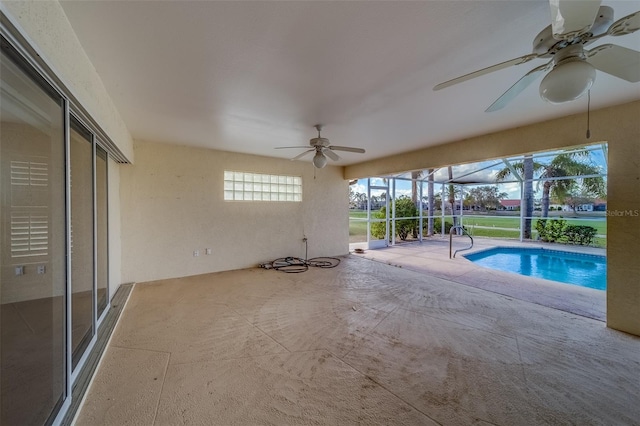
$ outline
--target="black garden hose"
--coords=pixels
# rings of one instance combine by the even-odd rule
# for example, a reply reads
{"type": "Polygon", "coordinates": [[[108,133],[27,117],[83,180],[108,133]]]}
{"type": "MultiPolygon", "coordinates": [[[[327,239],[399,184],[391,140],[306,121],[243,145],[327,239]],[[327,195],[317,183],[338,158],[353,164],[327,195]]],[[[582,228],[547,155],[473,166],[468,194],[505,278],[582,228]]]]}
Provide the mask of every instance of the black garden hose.
{"type": "Polygon", "coordinates": [[[318,257],[307,260],[295,257],[276,258],[274,261],[259,265],[266,269],[273,269],[288,273],[299,273],[307,271],[310,266],[322,268],[334,268],[340,263],[340,259],[333,257],[318,257]]]}

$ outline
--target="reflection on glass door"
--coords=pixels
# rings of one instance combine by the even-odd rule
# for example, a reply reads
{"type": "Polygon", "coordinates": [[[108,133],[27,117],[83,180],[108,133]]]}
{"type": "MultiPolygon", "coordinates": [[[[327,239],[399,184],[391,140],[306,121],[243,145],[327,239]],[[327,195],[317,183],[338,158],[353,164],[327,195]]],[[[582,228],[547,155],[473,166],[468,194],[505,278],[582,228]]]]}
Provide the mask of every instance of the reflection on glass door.
{"type": "Polygon", "coordinates": [[[80,123],[72,118],[70,137],[70,177],[71,221],[71,284],[72,290],[71,311],[72,369],[76,367],[93,335],[94,258],[93,181],[93,149],[91,135],[80,123]]]}
{"type": "Polygon", "coordinates": [[[65,397],[65,292],[66,272],[65,243],[64,117],[63,100],[43,82],[26,74],[13,60],[15,56],[3,40],[0,61],[0,129],[1,241],[0,254],[1,270],[0,293],[0,425],[45,424],[55,416],[65,397]]]}
{"type": "Polygon", "coordinates": [[[96,146],[96,197],[97,261],[97,314],[98,319],[106,309],[108,297],[108,222],[107,218],[108,206],[107,200],[108,196],[107,173],[107,152],[99,146],[96,146]]]}

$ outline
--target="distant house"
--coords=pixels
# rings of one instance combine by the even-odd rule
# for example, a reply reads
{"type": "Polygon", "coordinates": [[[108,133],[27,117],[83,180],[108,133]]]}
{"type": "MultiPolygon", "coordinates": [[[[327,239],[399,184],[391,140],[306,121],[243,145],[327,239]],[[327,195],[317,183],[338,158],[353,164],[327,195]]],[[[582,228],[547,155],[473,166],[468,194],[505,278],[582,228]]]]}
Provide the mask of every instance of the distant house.
{"type": "Polygon", "coordinates": [[[585,203],[580,205],[576,206],[576,211],[590,212],[595,211],[606,211],[606,209],[607,205],[606,200],[599,199],[597,199],[592,202],[585,203]]]}
{"type": "Polygon", "coordinates": [[[517,199],[506,199],[504,200],[500,200],[500,204],[501,204],[503,210],[511,210],[509,211],[517,210],[520,208],[521,200],[517,199]]]}
{"type": "MultiPolygon", "coordinates": [[[[575,211],[580,212],[606,211],[607,205],[607,201],[603,199],[597,199],[591,202],[586,202],[575,206],[575,211]]],[[[573,206],[565,204],[561,206],[561,210],[566,211],[573,211],[573,206]]]]}
{"type": "Polygon", "coordinates": [[[567,206],[568,205],[557,203],[559,202],[551,202],[549,206],[549,210],[552,211],[556,210],[559,211],[567,211],[571,209],[567,206]]]}
{"type": "Polygon", "coordinates": [[[593,211],[606,211],[607,207],[607,201],[602,199],[596,199],[593,204],[593,211]]]}
{"type": "Polygon", "coordinates": [[[593,203],[585,203],[576,206],[575,210],[581,212],[589,212],[593,211],[593,203]]]}

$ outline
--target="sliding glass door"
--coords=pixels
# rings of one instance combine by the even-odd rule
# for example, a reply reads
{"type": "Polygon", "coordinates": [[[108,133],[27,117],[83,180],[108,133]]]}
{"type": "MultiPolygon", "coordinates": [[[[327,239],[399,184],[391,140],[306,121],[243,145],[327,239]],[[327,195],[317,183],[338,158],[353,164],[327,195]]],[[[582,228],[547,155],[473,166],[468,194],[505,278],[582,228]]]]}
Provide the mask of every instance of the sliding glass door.
{"type": "Polygon", "coordinates": [[[72,369],[76,367],[85,350],[89,344],[93,335],[94,265],[94,213],[93,196],[94,190],[93,175],[93,146],[91,133],[79,123],[76,119],[72,118],[71,122],[70,143],[70,186],[71,214],[71,282],[72,294],[71,301],[72,369]]]}
{"type": "Polygon", "coordinates": [[[69,101],[26,61],[2,34],[1,38],[0,77],[0,226],[0,425],[42,425],[59,421],[71,401],[71,390],[84,369],[84,361],[96,340],[96,332],[109,307],[108,270],[108,153],[97,142],[96,132],[82,121],[80,113],[69,106],[69,101]]]}
{"type": "Polygon", "coordinates": [[[47,84],[36,76],[27,74],[18,64],[19,58],[9,57],[3,48],[0,60],[1,93],[0,112],[0,143],[1,227],[0,254],[1,270],[0,293],[0,424],[43,424],[52,420],[65,397],[66,378],[65,337],[66,234],[65,217],[65,165],[64,102],[47,84]]]}

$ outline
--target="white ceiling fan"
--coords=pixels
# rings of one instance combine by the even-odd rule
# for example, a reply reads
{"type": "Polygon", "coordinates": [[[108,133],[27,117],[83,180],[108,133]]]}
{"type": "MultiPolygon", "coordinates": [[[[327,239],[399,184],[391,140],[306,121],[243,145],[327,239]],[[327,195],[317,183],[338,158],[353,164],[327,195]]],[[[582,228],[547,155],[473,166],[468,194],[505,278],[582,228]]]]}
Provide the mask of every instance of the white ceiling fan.
{"type": "MultiPolygon", "coordinates": [[[[323,127],[320,123],[314,126],[318,132],[318,137],[310,139],[309,144],[312,148],[305,151],[291,159],[297,161],[309,153],[314,152],[313,163],[316,168],[323,168],[327,164],[327,156],[334,161],[340,160],[340,157],[332,151],[342,151],[358,153],[365,153],[365,149],[331,145],[330,144],[329,139],[321,137],[320,133],[323,127]]],[[[289,147],[277,147],[274,149],[296,149],[309,148],[306,146],[293,146],[289,147]]]]}
{"type": "Polygon", "coordinates": [[[605,36],[620,36],[632,33],[640,29],[640,10],[613,22],[613,8],[606,6],[600,6],[601,0],[549,0],[551,11],[551,24],[534,37],[532,53],[479,70],[436,85],[433,90],[438,90],[508,67],[525,63],[538,58],[551,58],[546,64],[537,67],[527,73],[495,101],[485,112],[492,112],[503,108],[542,74],[549,71],[541,82],[539,91],[542,98],[550,103],[559,104],[577,99],[590,89],[596,77],[596,69],[630,82],[640,82],[640,52],[613,44],[604,44],[589,50],[584,49],[585,46],[605,36]]]}

